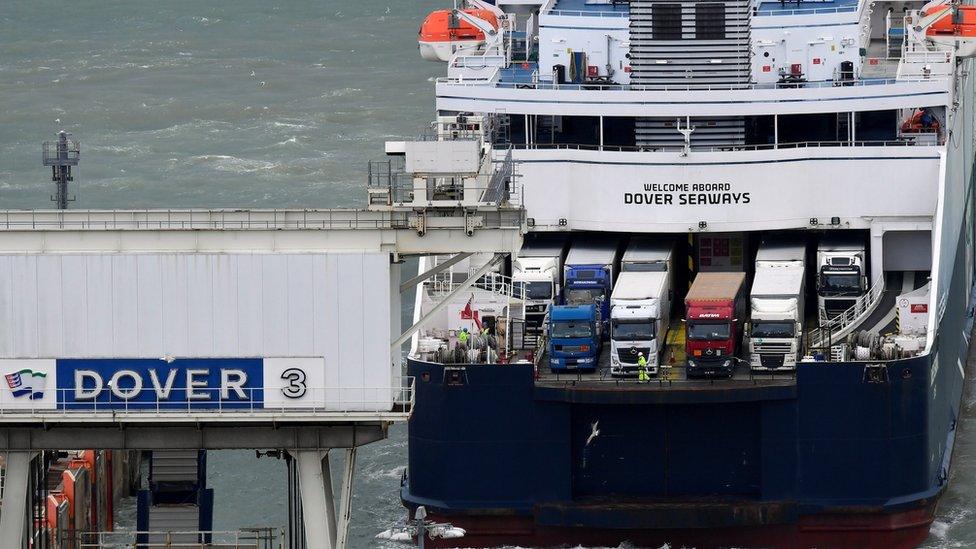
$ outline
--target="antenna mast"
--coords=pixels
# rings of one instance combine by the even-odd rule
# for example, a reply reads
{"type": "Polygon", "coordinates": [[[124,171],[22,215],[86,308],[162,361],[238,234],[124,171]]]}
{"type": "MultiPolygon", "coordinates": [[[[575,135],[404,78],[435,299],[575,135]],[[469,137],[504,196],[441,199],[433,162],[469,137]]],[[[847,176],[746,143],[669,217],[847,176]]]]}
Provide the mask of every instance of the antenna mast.
{"type": "Polygon", "coordinates": [[[52,166],[52,179],[56,184],[56,194],[51,197],[52,201],[56,202],[57,209],[67,209],[68,201],[74,201],[75,197],[68,197],[68,182],[73,181],[71,167],[78,165],[80,157],[80,148],[79,143],[71,138],[71,134],[63,130],[59,132],[57,141],[47,141],[43,143],[42,161],[44,166],[52,166]]]}

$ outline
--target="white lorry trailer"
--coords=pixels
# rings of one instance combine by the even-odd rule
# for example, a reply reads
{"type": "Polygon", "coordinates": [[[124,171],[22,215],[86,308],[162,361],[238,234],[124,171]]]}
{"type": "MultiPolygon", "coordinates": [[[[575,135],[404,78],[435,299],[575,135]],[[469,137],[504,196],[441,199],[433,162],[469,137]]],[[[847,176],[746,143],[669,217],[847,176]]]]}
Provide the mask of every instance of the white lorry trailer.
{"type": "Polygon", "coordinates": [[[512,278],[515,288],[524,288],[526,324],[527,331],[537,333],[541,331],[544,318],[550,306],[556,302],[561,290],[561,281],[567,246],[565,241],[535,239],[526,241],[512,265],[513,274],[512,278]]]}
{"type": "Polygon", "coordinates": [[[858,298],[868,292],[868,279],[865,272],[866,260],[866,247],[863,239],[842,235],[827,235],[819,242],[817,254],[817,267],[818,315],[821,325],[854,306],[858,298]]]}
{"type": "Polygon", "coordinates": [[[751,370],[756,371],[791,371],[795,369],[801,349],[804,319],[806,256],[805,245],[801,242],[763,242],[757,254],[754,277],[750,296],[751,318],[747,337],[751,370]]]}
{"type": "Polygon", "coordinates": [[[673,292],[672,267],[674,243],[669,240],[639,239],[631,240],[621,262],[621,272],[611,295],[611,374],[615,376],[636,375],[639,356],[642,352],[647,362],[648,374],[657,374],[670,320],[673,292]]]}

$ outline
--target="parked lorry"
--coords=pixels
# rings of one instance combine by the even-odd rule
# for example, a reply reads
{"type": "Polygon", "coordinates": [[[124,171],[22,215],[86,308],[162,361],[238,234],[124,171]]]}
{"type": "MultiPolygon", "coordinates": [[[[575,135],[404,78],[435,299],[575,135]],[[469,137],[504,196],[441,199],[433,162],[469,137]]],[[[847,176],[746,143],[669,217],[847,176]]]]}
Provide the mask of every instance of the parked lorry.
{"type": "Polygon", "coordinates": [[[823,324],[854,306],[858,298],[868,292],[868,279],[866,275],[866,247],[863,239],[844,235],[831,235],[824,236],[818,245],[817,258],[817,267],[818,315],[820,323],[823,324]]]}
{"type": "Polygon", "coordinates": [[[736,369],[738,344],[746,311],[744,288],[745,274],[728,272],[701,272],[695,278],[686,296],[686,333],[687,377],[732,377],[736,369]]]}
{"type": "Polygon", "coordinates": [[[553,372],[572,370],[593,371],[597,369],[602,346],[601,319],[598,306],[592,303],[579,305],[561,305],[552,307],[549,314],[548,337],[548,352],[550,368],[553,372]]]}
{"type": "Polygon", "coordinates": [[[620,258],[619,243],[612,239],[581,239],[572,243],[564,269],[564,285],[561,303],[565,305],[588,304],[595,304],[599,310],[604,334],[609,333],[610,304],[609,300],[618,271],[620,258]]]}
{"type": "Polygon", "coordinates": [[[610,358],[611,376],[636,375],[639,356],[643,354],[647,362],[647,372],[651,375],[657,374],[671,316],[673,285],[672,267],[674,243],[670,240],[643,238],[636,238],[631,240],[622,258],[621,272],[613,289],[610,301],[611,311],[610,358]]]}
{"type": "Polygon", "coordinates": [[[750,297],[750,320],[747,339],[751,370],[756,371],[784,371],[795,370],[802,342],[805,294],[806,247],[802,242],[772,242],[762,242],[756,258],[755,270],[750,297]]]}
{"type": "Polygon", "coordinates": [[[562,275],[567,246],[565,241],[535,239],[526,241],[518,255],[513,261],[513,283],[516,288],[524,289],[526,325],[527,331],[537,333],[541,331],[545,316],[560,294],[562,275]]]}

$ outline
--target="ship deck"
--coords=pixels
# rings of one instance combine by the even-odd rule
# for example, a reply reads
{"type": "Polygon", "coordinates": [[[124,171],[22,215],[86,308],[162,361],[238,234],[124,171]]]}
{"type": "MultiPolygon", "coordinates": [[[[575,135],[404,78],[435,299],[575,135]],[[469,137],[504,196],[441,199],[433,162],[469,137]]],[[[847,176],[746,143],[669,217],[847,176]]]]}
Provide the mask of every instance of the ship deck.
{"type": "Polygon", "coordinates": [[[610,374],[610,343],[605,344],[602,349],[597,369],[593,372],[567,371],[552,372],[547,366],[547,357],[543,356],[536,383],[537,386],[561,386],[569,382],[578,385],[597,387],[630,389],[665,390],[673,388],[732,388],[745,386],[766,385],[782,386],[795,384],[795,371],[773,372],[753,372],[745,362],[738,365],[732,378],[689,378],[687,374],[686,359],[684,352],[683,330],[672,329],[669,333],[667,346],[663,354],[663,362],[657,374],[653,376],[646,382],[640,382],[633,376],[614,377],[610,374]]]}
{"type": "Polygon", "coordinates": [[[624,2],[596,3],[589,0],[558,0],[548,14],[555,15],[586,16],[597,16],[604,17],[608,16],[617,17],[625,17],[629,15],[629,3],[624,2]]]}
{"type": "MultiPolygon", "coordinates": [[[[792,385],[796,383],[794,372],[771,373],[765,372],[752,372],[748,365],[740,364],[731,378],[702,379],[704,378],[688,378],[688,370],[683,359],[672,364],[666,361],[659,370],[657,375],[651,377],[650,381],[641,383],[634,376],[618,377],[610,376],[610,344],[604,346],[600,354],[600,362],[595,372],[561,371],[556,373],[543,366],[539,366],[539,374],[536,382],[536,386],[561,385],[570,382],[579,385],[596,387],[629,389],[642,388],[649,390],[665,390],[677,387],[687,388],[700,387],[731,388],[739,386],[767,385],[792,385]]],[[[670,346],[665,352],[666,358],[671,352],[670,346]]],[[[546,357],[543,357],[542,364],[546,365],[546,357]]]]}
{"type": "Polygon", "coordinates": [[[824,0],[810,1],[764,0],[759,4],[758,15],[763,16],[788,15],[799,15],[856,11],[859,4],[859,0],[824,0]]]}

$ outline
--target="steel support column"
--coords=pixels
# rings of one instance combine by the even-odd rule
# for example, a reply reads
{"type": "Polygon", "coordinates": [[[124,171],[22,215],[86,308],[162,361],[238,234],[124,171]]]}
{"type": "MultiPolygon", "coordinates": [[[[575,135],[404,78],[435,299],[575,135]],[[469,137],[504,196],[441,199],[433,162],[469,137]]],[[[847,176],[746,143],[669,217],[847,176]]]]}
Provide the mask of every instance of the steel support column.
{"type": "Polygon", "coordinates": [[[336,549],[345,549],[347,540],[348,528],[351,516],[351,507],[353,480],[357,453],[357,448],[350,448],[345,451],[346,455],[343,478],[340,494],[340,500],[339,515],[337,529],[337,540],[336,549]]]}
{"type": "Polygon", "coordinates": [[[302,506],[306,544],[307,549],[336,549],[337,529],[334,497],[332,489],[331,470],[327,450],[290,450],[296,461],[298,469],[300,495],[302,506]]]}
{"type": "Polygon", "coordinates": [[[600,115],[599,120],[599,149],[602,151],[604,148],[604,117],[600,115]]]}
{"type": "Polygon", "coordinates": [[[25,542],[28,502],[28,486],[31,460],[34,452],[5,452],[4,481],[2,499],[2,512],[0,512],[0,549],[23,549],[25,542]]]}

